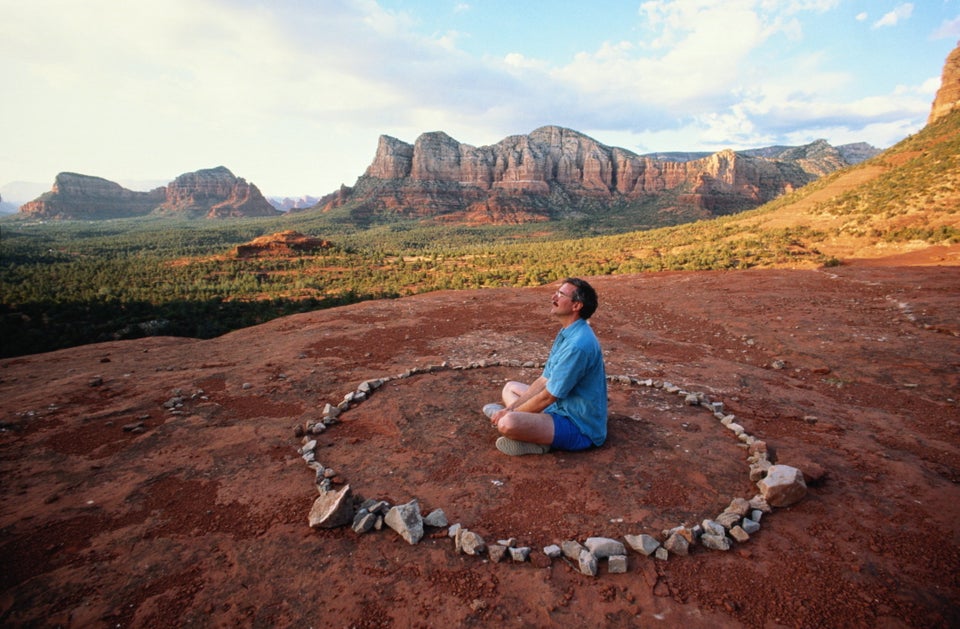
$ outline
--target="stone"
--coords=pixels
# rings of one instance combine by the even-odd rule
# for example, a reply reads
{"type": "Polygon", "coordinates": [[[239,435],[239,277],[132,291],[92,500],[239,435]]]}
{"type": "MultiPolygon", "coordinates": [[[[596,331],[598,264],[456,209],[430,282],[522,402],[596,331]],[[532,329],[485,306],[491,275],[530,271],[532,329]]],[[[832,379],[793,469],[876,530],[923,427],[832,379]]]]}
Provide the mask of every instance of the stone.
{"type": "Polygon", "coordinates": [[[668,551],[673,554],[681,556],[687,556],[689,553],[689,541],[678,532],[673,534],[664,542],[663,547],[668,551]]]}
{"type": "Polygon", "coordinates": [[[752,535],[760,530],[760,524],[756,521],[752,519],[745,517],[741,525],[742,528],[747,534],[752,535]]]}
{"type": "Polygon", "coordinates": [[[613,555],[608,558],[608,571],[613,574],[619,574],[626,573],[628,565],[626,555],[613,555]]]}
{"type": "Polygon", "coordinates": [[[422,539],[424,532],[422,515],[421,517],[418,500],[414,499],[405,504],[392,507],[387,513],[384,520],[386,525],[395,531],[411,545],[417,544],[422,539]]]}
{"type": "Polygon", "coordinates": [[[739,543],[744,543],[749,540],[750,536],[742,527],[738,525],[731,528],[729,532],[731,538],[732,538],[739,543]]]}
{"type": "Polygon", "coordinates": [[[584,546],[598,559],[603,559],[613,555],[620,555],[627,554],[623,543],[613,539],[604,537],[590,537],[585,541],[584,546]]]}
{"type": "Polygon", "coordinates": [[[772,465],[768,471],[766,477],[759,481],[757,485],[765,501],[772,507],[787,507],[801,500],[807,494],[807,489],[802,472],[796,468],[785,465],[772,465]]]}
{"type": "Polygon", "coordinates": [[[528,547],[511,547],[508,549],[512,559],[515,562],[524,562],[528,559],[531,549],[528,547]]]}
{"type": "Polygon", "coordinates": [[[340,415],[341,411],[339,407],[326,403],[323,409],[322,414],[325,418],[336,418],[340,415]]]}
{"type": "Polygon", "coordinates": [[[652,555],[661,544],[653,537],[647,534],[633,535],[624,535],[625,540],[630,547],[636,551],[646,556],[652,555]]]}
{"type": "MultiPolygon", "coordinates": [[[[768,513],[772,511],[771,507],[763,496],[758,494],[749,500],[751,509],[764,513],[768,513]]],[[[755,517],[752,519],[759,521],[760,517],[755,517]]]]}
{"type": "Polygon", "coordinates": [[[716,522],[726,529],[728,529],[740,522],[741,516],[736,513],[728,512],[725,511],[717,516],[714,520],[716,522]]]}
{"type": "Polygon", "coordinates": [[[590,576],[596,576],[598,571],[598,565],[597,558],[589,551],[583,548],[578,558],[578,565],[581,573],[590,576]]]}
{"type": "Polygon", "coordinates": [[[669,552],[663,546],[659,546],[654,553],[654,557],[658,560],[663,561],[667,561],[669,556],[669,552]]]}
{"type": "Polygon", "coordinates": [[[561,542],[561,548],[564,556],[573,561],[578,561],[580,554],[585,548],[579,543],[575,541],[568,541],[561,542]]]}
{"type": "Polygon", "coordinates": [[[377,520],[378,516],[365,510],[359,510],[354,518],[352,529],[355,533],[362,534],[368,532],[373,529],[377,520]]]}
{"type": "Polygon", "coordinates": [[[443,510],[438,508],[429,513],[423,520],[424,525],[436,528],[442,528],[448,525],[447,519],[443,510]]]}
{"type": "Polygon", "coordinates": [[[754,463],[750,465],[749,479],[756,483],[766,477],[772,464],[766,458],[758,460],[754,463]]]}
{"type": "Polygon", "coordinates": [[[739,497],[733,499],[730,504],[724,511],[734,513],[741,517],[747,515],[750,509],[750,505],[748,500],[739,497]]]}
{"type": "Polygon", "coordinates": [[[549,545],[543,548],[543,554],[548,557],[552,559],[559,558],[562,554],[562,550],[559,545],[553,544],[554,545],[549,545]]]}
{"type": "Polygon", "coordinates": [[[309,513],[308,521],[311,528],[335,528],[346,525],[352,521],[354,512],[350,485],[346,485],[338,491],[331,491],[325,492],[316,498],[309,513]]]}
{"type": "Polygon", "coordinates": [[[499,544],[492,544],[488,547],[487,551],[489,558],[492,563],[498,563],[501,561],[508,549],[506,546],[499,544]]]}
{"type": "Polygon", "coordinates": [[[486,544],[481,536],[472,531],[464,530],[460,535],[460,548],[463,553],[469,555],[474,556],[482,554],[486,549],[486,544]]]}
{"type": "Polygon", "coordinates": [[[167,409],[171,409],[178,408],[183,406],[183,397],[172,397],[165,401],[162,406],[167,409]]]}
{"type": "MultiPolygon", "coordinates": [[[[727,530],[720,524],[714,520],[704,519],[701,524],[704,532],[704,535],[725,536],[727,530]]],[[[701,540],[702,542],[702,535],[701,540]]]]}
{"type": "Polygon", "coordinates": [[[717,535],[710,533],[705,533],[701,538],[701,544],[705,547],[714,550],[726,551],[730,549],[730,540],[724,535],[717,535]]]}
{"type": "Polygon", "coordinates": [[[385,516],[391,507],[390,503],[384,500],[376,500],[371,502],[367,509],[372,513],[380,514],[385,516]]]}

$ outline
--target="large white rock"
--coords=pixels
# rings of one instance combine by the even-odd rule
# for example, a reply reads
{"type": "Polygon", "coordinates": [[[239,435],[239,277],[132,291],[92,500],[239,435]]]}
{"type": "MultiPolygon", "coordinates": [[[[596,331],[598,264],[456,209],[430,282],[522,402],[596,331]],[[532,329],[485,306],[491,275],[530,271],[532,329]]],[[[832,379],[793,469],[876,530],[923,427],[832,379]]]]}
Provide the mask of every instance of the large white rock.
{"type": "Polygon", "coordinates": [[[771,507],[785,507],[794,504],[802,499],[807,494],[807,487],[802,473],[799,469],[785,465],[773,465],[769,469],[765,478],[761,479],[757,484],[763,497],[771,507]]]}
{"type": "Polygon", "coordinates": [[[424,535],[423,520],[420,511],[418,500],[414,499],[408,503],[392,507],[388,512],[384,520],[387,525],[403,537],[410,545],[416,545],[424,535]]]}
{"type": "Polygon", "coordinates": [[[626,551],[623,543],[617,540],[605,537],[590,537],[585,541],[584,545],[597,559],[601,559],[609,557],[613,555],[625,555],[626,551]]]}
{"type": "Polygon", "coordinates": [[[647,534],[633,535],[628,534],[623,537],[630,546],[630,547],[646,556],[648,556],[654,553],[661,544],[656,539],[647,534]]]}
{"type": "Polygon", "coordinates": [[[354,510],[350,486],[346,485],[338,491],[328,491],[323,493],[314,501],[309,514],[309,525],[313,528],[337,528],[351,523],[354,516],[354,510]]]}

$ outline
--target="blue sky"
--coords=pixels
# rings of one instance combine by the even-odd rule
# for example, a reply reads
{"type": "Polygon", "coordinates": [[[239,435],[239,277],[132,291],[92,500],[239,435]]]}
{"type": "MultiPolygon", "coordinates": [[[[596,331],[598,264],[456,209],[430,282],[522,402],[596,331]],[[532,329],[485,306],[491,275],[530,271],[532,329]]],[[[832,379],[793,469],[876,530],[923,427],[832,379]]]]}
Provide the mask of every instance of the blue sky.
{"type": "Polygon", "coordinates": [[[0,185],[18,180],[51,184],[58,171],[72,171],[119,181],[168,181],[185,172],[222,165],[257,185],[267,195],[321,195],[355,182],[372,160],[381,133],[412,143],[421,133],[441,130],[463,143],[481,147],[548,124],[579,130],[605,144],[639,152],[752,148],[775,144],[803,144],[822,137],[836,145],[862,140],[885,148],[924,126],[946,58],[960,39],[960,0],[579,0],[126,0],[0,0],[0,185]]]}

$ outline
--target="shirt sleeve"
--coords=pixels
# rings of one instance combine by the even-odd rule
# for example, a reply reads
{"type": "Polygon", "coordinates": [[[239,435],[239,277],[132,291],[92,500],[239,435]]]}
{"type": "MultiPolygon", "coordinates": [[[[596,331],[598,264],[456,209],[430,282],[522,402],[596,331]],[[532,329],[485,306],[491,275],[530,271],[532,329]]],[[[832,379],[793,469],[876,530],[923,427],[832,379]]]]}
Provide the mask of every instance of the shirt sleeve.
{"type": "Polygon", "coordinates": [[[568,343],[557,349],[555,358],[552,362],[552,368],[547,376],[548,380],[546,387],[548,392],[556,398],[562,399],[567,397],[583,376],[586,365],[583,354],[573,343],[568,343]]]}

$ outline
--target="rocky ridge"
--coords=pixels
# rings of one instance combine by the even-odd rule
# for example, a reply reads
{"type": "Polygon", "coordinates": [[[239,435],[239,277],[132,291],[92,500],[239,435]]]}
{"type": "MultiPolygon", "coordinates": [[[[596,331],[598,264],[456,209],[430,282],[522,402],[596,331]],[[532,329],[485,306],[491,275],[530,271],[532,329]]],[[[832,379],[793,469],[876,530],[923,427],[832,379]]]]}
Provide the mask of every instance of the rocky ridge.
{"type": "Polygon", "coordinates": [[[316,207],[326,211],[352,203],[358,215],[391,212],[403,215],[469,223],[514,223],[549,220],[571,214],[615,210],[625,213],[654,210],[662,215],[688,220],[733,213],[756,207],[849,164],[838,150],[822,140],[803,147],[785,147],[773,158],[726,150],[686,162],[641,156],[622,148],[608,146],[574,130],[548,125],[525,135],[511,136],[492,146],[476,147],[461,143],[442,132],[423,133],[412,145],[387,135],[381,136],[373,161],[353,188],[345,186],[320,200],[316,207]]]}
{"type": "Polygon", "coordinates": [[[25,217],[43,219],[92,220],[124,218],[157,214],[193,218],[216,218],[274,216],[281,213],[269,204],[255,185],[235,176],[229,169],[222,166],[181,175],[169,184],[147,192],[132,191],[103,178],[67,172],[58,174],[51,190],[35,200],[21,206],[19,213],[25,217]]]}

